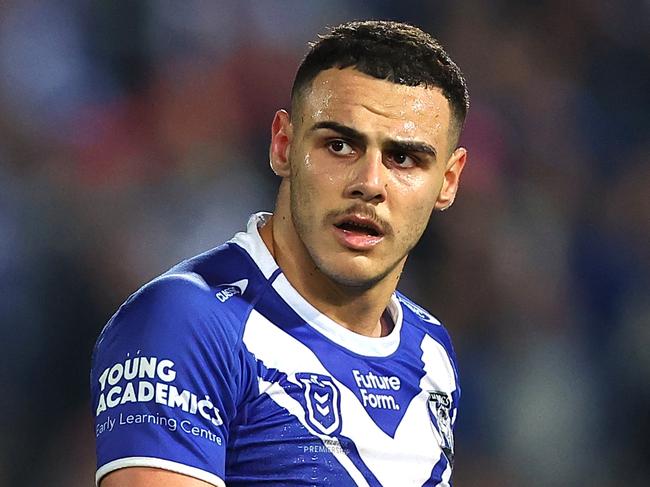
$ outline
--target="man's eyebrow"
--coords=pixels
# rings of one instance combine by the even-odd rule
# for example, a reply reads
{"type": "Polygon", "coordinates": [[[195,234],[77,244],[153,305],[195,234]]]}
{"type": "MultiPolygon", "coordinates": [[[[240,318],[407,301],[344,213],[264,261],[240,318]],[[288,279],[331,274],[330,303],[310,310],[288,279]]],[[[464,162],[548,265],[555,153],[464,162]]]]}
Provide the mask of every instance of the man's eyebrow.
{"type": "Polygon", "coordinates": [[[322,121],[314,124],[308,131],[311,132],[320,129],[328,129],[337,132],[343,136],[356,141],[366,142],[367,138],[364,134],[348,126],[332,121],[322,121]]]}
{"type": "Polygon", "coordinates": [[[413,152],[424,153],[429,155],[435,158],[437,154],[436,149],[428,143],[417,141],[406,141],[390,140],[385,144],[387,149],[396,152],[413,152]]]}

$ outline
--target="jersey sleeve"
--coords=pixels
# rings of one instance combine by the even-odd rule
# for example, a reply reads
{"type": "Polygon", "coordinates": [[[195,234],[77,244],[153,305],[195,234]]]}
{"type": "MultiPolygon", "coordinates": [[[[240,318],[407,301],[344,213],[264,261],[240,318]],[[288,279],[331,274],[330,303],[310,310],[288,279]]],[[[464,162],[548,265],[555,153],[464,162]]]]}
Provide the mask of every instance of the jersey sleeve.
{"type": "Polygon", "coordinates": [[[136,466],[163,468],[197,478],[217,486],[223,485],[229,422],[234,416],[248,376],[240,341],[241,319],[229,308],[219,304],[205,282],[195,275],[191,278],[180,276],[164,276],[147,285],[131,297],[111,319],[100,336],[94,349],[91,376],[91,391],[97,451],[97,485],[106,474],[121,468],[136,466]]]}

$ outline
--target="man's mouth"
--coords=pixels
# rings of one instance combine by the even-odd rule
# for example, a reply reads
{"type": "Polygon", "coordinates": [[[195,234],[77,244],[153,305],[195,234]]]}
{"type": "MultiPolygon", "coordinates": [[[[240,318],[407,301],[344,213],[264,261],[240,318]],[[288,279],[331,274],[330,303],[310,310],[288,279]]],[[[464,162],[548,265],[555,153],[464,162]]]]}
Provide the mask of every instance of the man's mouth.
{"type": "Polygon", "coordinates": [[[350,249],[362,251],[369,250],[383,240],[385,232],[381,226],[373,220],[362,216],[354,215],[348,215],[342,217],[334,223],[336,237],[342,245],[350,249]]]}
{"type": "Polygon", "coordinates": [[[340,223],[334,225],[344,231],[352,233],[359,234],[368,235],[376,237],[382,236],[382,232],[375,226],[371,224],[364,223],[360,223],[355,221],[346,220],[340,223]]]}

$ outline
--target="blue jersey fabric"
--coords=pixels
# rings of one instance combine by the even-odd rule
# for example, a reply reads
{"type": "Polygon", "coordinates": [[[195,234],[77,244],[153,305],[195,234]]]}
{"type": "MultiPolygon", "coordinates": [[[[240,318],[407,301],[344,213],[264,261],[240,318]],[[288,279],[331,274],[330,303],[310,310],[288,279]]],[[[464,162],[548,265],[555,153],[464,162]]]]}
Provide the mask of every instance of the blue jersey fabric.
{"type": "Polygon", "coordinates": [[[454,355],[447,332],[437,320],[396,291],[387,307],[396,326],[389,335],[377,339],[350,332],[313,308],[287,281],[263,243],[257,229],[269,215],[259,214],[252,216],[247,229],[222,246],[181,263],[134,293],[120,308],[101,333],[94,350],[91,383],[98,464],[96,480],[117,469],[133,466],[157,467],[195,477],[217,486],[292,485],[449,486],[453,457],[453,429],[460,392],[454,355]]]}

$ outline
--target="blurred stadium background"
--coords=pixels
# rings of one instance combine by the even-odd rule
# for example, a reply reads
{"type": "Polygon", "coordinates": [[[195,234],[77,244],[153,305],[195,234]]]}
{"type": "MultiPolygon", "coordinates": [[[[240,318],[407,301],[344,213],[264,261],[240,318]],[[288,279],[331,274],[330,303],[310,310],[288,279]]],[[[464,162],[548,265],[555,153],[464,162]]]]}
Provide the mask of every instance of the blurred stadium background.
{"type": "Polygon", "coordinates": [[[464,388],[457,434],[456,486],[644,486],[650,483],[650,3],[640,0],[448,1],[199,1],[6,1],[0,2],[0,342],[2,346],[0,416],[0,485],[77,487],[93,484],[94,452],[88,389],[89,358],[95,338],[116,307],[141,284],[183,258],[220,243],[244,225],[249,212],[271,208],[277,183],[268,167],[269,127],[275,108],[287,106],[291,80],[308,41],[325,26],[352,19],[379,18],[410,21],[439,37],[466,73],[473,101],[464,138],[471,159],[454,209],[437,216],[411,260],[401,288],[445,321],[455,340],[464,388]]]}

